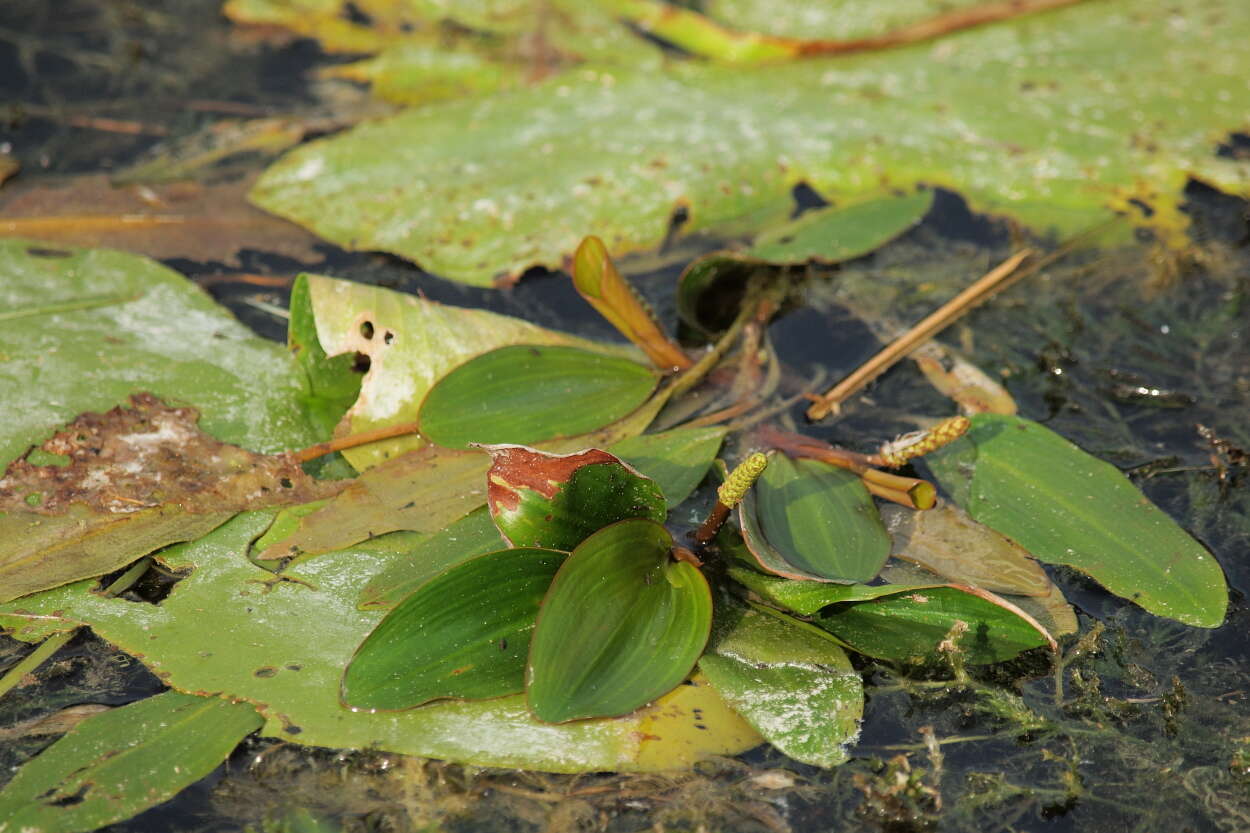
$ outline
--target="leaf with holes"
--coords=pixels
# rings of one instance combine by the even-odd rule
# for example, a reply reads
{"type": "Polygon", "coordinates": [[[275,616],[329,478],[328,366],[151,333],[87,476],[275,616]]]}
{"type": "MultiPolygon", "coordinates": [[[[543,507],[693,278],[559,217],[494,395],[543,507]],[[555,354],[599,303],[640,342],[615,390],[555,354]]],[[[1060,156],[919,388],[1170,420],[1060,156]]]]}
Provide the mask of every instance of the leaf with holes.
{"type": "Polygon", "coordinates": [[[558,573],[543,603],[531,646],[526,685],[530,708],[538,719],[552,723],[625,714],[665,694],[685,680],[707,643],[711,622],[711,595],[705,576],[689,562],[671,560],[672,538],[664,527],[645,519],[630,519],[602,529],[579,545],[558,573]]]}

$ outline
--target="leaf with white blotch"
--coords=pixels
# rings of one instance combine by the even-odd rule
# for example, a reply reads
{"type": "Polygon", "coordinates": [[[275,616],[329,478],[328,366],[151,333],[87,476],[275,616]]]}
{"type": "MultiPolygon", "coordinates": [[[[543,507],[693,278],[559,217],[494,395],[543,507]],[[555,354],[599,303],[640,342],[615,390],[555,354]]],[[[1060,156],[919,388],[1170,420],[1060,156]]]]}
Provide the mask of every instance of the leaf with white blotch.
{"type": "Polygon", "coordinates": [[[628,518],[647,518],[662,523],[667,515],[664,497],[657,484],[607,452],[594,449],[567,455],[547,454],[524,446],[496,445],[485,447],[493,461],[487,476],[487,500],[495,524],[512,546],[542,547],[570,552],[586,538],[606,526],[628,518]]]}

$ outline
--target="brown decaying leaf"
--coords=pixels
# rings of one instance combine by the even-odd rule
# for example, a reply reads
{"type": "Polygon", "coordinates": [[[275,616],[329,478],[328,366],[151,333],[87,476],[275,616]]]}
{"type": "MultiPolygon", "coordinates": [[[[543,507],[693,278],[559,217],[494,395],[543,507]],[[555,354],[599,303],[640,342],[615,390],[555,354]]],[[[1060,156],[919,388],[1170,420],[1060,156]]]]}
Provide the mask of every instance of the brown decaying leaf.
{"type": "Polygon", "coordinates": [[[47,178],[25,186],[19,181],[4,190],[6,199],[0,206],[0,234],[33,238],[54,243],[121,249],[160,258],[179,257],[239,266],[238,252],[246,247],[279,254],[309,263],[321,259],[314,248],[319,240],[295,224],[276,218],[248,204],[244,196],[251,186],[251,178],[220,184],[184,183],[116,188],[102,174],[63,178],[54,185],[46,185],[47,178]]]}
{"type": "Polygon", "coordinates": [[[939,342],[931,341],[918,348],[911,357],[931,385],[941,393],[959,404],[964,414],[986,413],[1013,414],[1017,413],[1017,405],[1006,389],[982,370],[939,342]]]}
{"type": "Polygon", "coordinates": [[[6,601],[33,592],[108,572],[165,545],[202,536],[241,510],[302,503],[330,496],[343,489],[340,483],[319,483],[305,474],[292,454],[261,455],[216,440],[197,429],[198,411],[189,407],[169,407],[151,394],[133,394],[130,407],[118,407],[106,413],[85,413],[40,446],[43,452],[67,459],[64,465],[37,465],[22,457],[10,464],[0,482],[0,600],[6,601]]]}

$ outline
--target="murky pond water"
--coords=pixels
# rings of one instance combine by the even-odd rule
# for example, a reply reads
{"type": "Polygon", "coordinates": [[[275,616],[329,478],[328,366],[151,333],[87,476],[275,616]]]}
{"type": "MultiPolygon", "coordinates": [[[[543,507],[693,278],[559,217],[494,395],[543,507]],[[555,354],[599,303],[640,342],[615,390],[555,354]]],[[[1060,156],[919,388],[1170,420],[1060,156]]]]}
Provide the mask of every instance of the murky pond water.
{"type": "MultiPolygon", "coordinates": [[[[1123,249],[1078,251],[971,314],[945,335],[981,367],[995,370],[1025,413],[1130,474],[1138,487],[1215,553],[1233,588],[1228,618],[1218,630],[1191,629],[1145,613],[1068,568],[1046,568],[1080,612],[1081,635],[1068,643],[1061,691],[1046,657],[1033,653],[953,683],[945,670],[914,671],[856,659],[868,687],[864,729],[849,763],[828,772],[793,762],[767,747],[675,776],[557,776],[473,768],[367,752],[342,753],[267,740],[248,740],[219,771],[173,800],[109,831],[515,830],[936,831],[1234,831],[1250,829],[1250,613],[1250,476],[1239,450],[1250,449],[1250,232],[1245,204],[1193,183],[1186,193],[1199,244],[1183,256],[1163,258],[1149,239],[1123,249]]],[[[250,39],[227,25],[213,0],[9,0],[0,11],[0,148],[21,163],[20,175],[0,189],[0,222],[6,204],[48,187],[89,202],[102,192],[93,178],[131,165],[159,142],[191,134],[222,119],[294,114],[333,130],[327,108],[364,106],[351,89],[315,89],[308,73],[324,58],[308,40],[250,39]]],[[[772,323],[769,333],[785,366],[802,377],[839,378],[1008,253],[1015,236],[1006,225],[970,214],[958,195],[941,192],[927,221],[884,249],[840,267],[811,267],[797,305],[772,323]]],[[[259,334],[282,340],[291,276],[302,269],[385,286],[452,304],[487,308],[596,338],[616,338],[559,275],[536,272],[508,291],[474,289],[440,280],[390,256],[350,253],[294,232],[275,249],[256,239],[231,249],[228,231],[208,230],[223,239],[166,253],[163,261],[195,280],[259,334]]],[[[31,723],[70,705],[124,703],[162,690],[160,682],[130,658],[90,635],[81,635],[0,704],[0,782],[56,736],[30,732],[31,723]]],[[[797,404],[781,420],[802,432],[864,451],[913,426],[912,416],[950,409],[912,366],[899,366],[835,419],[809,425],[797,404]]],[[[629,270],[664,321],[674,320],[674,280],[684,264],[719,241],[695,239],[629,270]]],[[[265,153],[255,151],[213,167],[211,187],[224,188],[253,174],[265,153]]],[[[0,668],[16,662],[26,646],[0,639],[0,668]]],[[[156,579],[137,593],[158,595],[156,579]]]]}

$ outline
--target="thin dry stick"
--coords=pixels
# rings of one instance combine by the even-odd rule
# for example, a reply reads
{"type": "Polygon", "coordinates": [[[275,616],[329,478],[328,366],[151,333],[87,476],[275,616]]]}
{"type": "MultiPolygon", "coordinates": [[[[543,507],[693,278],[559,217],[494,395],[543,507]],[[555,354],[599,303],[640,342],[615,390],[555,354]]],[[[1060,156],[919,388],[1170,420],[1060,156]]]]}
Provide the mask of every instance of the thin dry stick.
{"type": "Polygon", "coordinates": [[[395,437],[418,433],[419,427],[417,422],[407,422],[328,440],[291,453],[299,463],[303,463],[334,452],[356,447],[395,437]]]}
{"type": "Polygon", "coordinates": [[[1025,249],[1013,255],[887,346],[821,397],[817,397],[806,413],[809,419],[819,420],[835,411],[839,405],[921,345],[972,309],[1009,285],[1009,279],[1021,264],[1035,253],[1032,249],[1025,249]]]}

